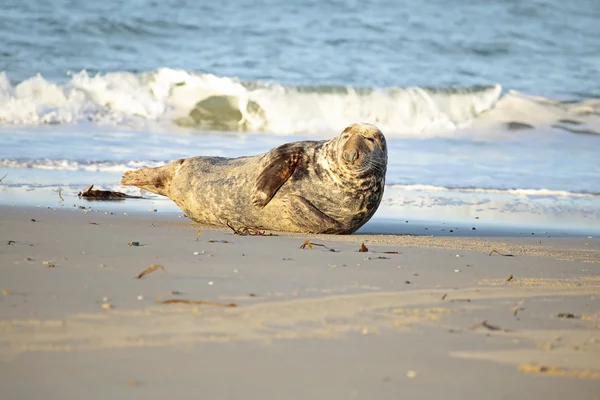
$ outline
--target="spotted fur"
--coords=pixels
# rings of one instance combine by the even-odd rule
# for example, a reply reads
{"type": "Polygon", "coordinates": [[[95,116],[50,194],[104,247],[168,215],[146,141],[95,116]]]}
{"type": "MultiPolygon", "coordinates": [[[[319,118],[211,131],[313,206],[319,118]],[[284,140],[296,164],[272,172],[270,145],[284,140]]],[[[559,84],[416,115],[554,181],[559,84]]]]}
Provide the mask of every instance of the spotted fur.
{"type": "Polygon", "coordinates": [[[159,168],[146,168],[126,173],[122,180],[122,185],[133,185],[170,198],[194,221],[205,224],[225,226],[228,222],[233,225],[272,230],[296,232],[346,234],[354,232],[368,221],[376,211],[383,196],[387,163],[387,148],[385,138],[379,129],[369,124],[352,124],[339,135],[328,141],[308,141],[288,143],[256,156],[236,158],[206,157],[196,157],[177,160],[159,168]]]}

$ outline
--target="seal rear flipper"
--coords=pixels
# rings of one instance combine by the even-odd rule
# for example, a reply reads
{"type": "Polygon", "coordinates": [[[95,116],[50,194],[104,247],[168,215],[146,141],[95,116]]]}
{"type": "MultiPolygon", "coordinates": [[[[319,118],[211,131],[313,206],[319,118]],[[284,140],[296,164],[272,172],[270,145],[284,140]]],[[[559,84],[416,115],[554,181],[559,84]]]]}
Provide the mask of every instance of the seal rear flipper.
{"type": "Polygon", "coordinates": [[[126,171],[121,180],[121,185],[126,186],[135,186],[140,188],[160,195],[169,196],[169,189],[173,178],[179,166],[186,160],[180,159],[161,167],[149,168],[143,168],[133,171],[126,171]]]}
{"type": "Polygon", "coordinates": [[[309,233],[320,233],[339,234],[348,233],[344,226],[333,218],[325,214],[304,198],[296,195],[287,195],[288,205],[287,213],[289,218],[301,231],[309,233]]]}
{"type": "Polygon", "coordinates": [[[252,202],[254,206],[262,208],[267,205],[279,189],[292,175],[301,162],[304,155],[303,148],[296,143],[288,143],[271,150],[267,155],[267,161],[258,177],[252,192],[252,202]]]}

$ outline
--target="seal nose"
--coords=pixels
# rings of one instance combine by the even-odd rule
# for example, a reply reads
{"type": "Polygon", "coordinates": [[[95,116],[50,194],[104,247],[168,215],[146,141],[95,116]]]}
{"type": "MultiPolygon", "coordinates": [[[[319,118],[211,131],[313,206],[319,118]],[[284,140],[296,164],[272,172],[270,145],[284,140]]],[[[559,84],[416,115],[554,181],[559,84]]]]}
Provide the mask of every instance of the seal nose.
{"type": "Polygon", "coordinates": [[[344,157],[346,161],[352,164],[355,162],[358,157],[358,152],[356,151],[351,152],[347,151],[344,151],[344,157]]]}

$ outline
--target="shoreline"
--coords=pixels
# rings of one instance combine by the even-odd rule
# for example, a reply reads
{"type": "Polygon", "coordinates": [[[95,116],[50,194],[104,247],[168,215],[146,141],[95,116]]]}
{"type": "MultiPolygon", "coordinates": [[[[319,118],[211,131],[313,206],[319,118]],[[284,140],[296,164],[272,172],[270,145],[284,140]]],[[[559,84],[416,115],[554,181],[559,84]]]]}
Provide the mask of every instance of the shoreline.
{"type": "MultiPolygon", "coordinates": [[[[564,198],[549,196],[533,196],[487,193],[464,193],[459,191],[435,192],[406,191],[386,187],[384,198],[374,217],[356,232],[360,234],[373,234],[466,237],[524,237],[528,236],[544,238],[551,237],[600,237],[600,197],[584,198],[564,198]]],[[[67,209],[82,206],[107,212],[138,212],[143,213],[157,209],[156,215],[172,214],[183,215],[182,211],[168,198],[145,192],[143,199],[130,199],[119,201],[92,201],[77,197],[77,192],[85,190],[85,185],[70,184],[41,186],[3,182],[0,186],[0,206],[20,206],[38,208],[67,209]]],[[[139,196],[139,190],[106,183],[118,179],[112,174],[105,175],[94,188],[113,190],[139,196]]],[[[83,178],[96,175],[88,173],[82,173],[83,178]]]]}

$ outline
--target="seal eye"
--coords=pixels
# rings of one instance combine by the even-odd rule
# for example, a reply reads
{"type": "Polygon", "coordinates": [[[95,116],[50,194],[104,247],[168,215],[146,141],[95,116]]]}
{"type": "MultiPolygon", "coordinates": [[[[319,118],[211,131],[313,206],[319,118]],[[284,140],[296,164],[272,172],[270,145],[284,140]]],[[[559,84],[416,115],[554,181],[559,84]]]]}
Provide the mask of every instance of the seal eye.
{"type": "Polygon", "coordinates": [[[366,140],[372,143],[376,142],[375,141],[375,139],[371,137],[365,137],[366,140]]]}

